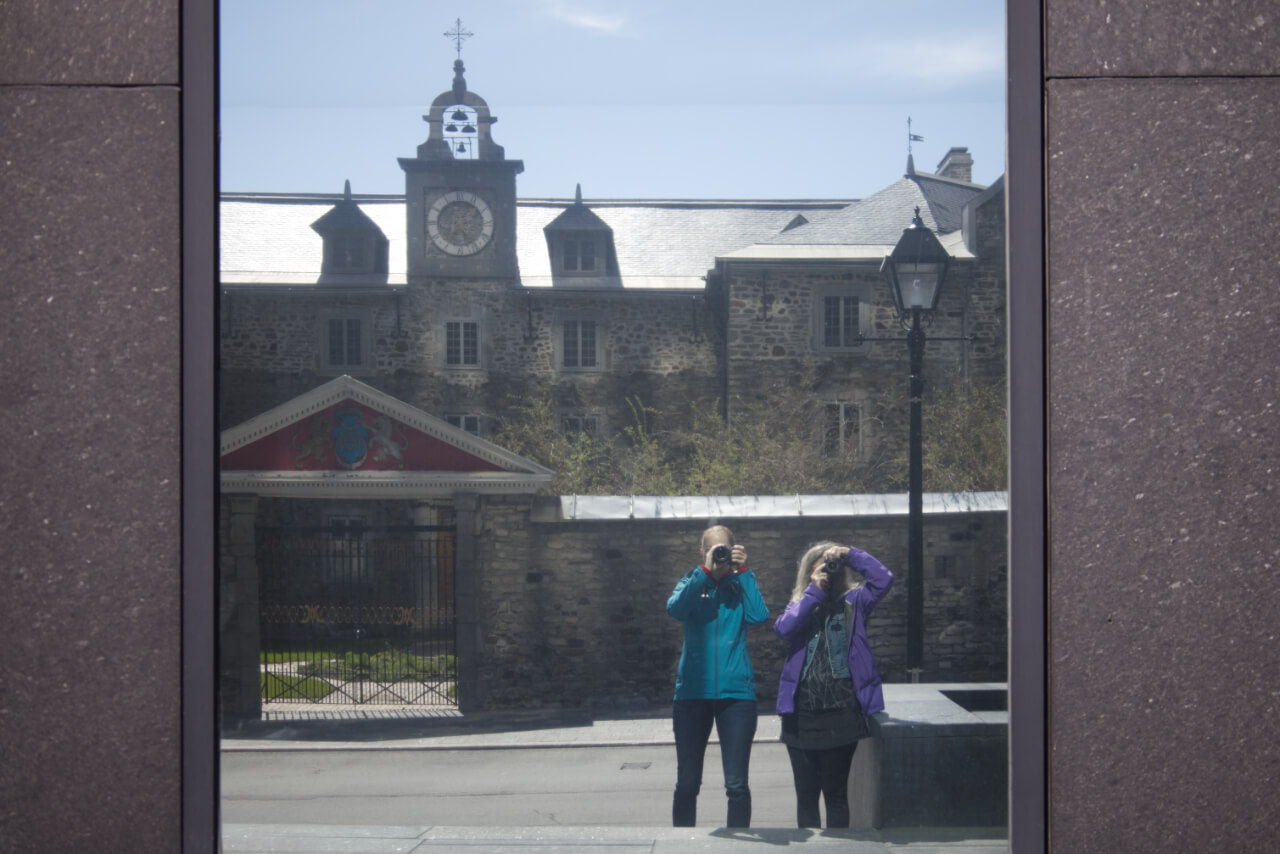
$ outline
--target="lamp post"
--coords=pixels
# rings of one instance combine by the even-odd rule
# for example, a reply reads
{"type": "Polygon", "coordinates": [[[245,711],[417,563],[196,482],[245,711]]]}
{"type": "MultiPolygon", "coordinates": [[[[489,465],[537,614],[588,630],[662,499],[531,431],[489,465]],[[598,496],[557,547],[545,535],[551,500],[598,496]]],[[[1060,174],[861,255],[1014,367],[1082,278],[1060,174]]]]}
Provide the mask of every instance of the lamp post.
{"type": "Polygon", "coordinates": [[[926,323],[936,307],[951,259],[933,232],[924,225],[917,206],[912,222],[904,231],[893,251],[884,260],[881,269],[891,289],[899,318],[908,331],[907,340],[910,358],[909,510],[908,526],[907,633],[907,667],[914,683],[919,681],[923,657],[923,596],[922,434],[923,357],[925,336],[922,320],[926,323]]]}

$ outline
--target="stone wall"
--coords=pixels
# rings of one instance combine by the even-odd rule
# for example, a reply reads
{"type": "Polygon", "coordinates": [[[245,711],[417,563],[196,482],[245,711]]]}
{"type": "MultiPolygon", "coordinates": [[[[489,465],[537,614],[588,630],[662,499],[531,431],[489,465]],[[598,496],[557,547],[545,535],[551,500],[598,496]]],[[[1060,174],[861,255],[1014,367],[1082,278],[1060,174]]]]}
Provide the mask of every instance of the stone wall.
{"type": "MultiPolygon", "coordinates": [[[[481,707],[495,709],[589,705],[596,707],[668,701],[671,697],[681,645],[681,626],[664,612],[666,601],[678,579],[699,562],[698,543],[705,520],[538,521],[528,498],[487,498],[479,511],[474,565],[458,571],[478,575],[480,602],[478,696],[481,707]]],[[[925,681],[1002,681],[1006,663],[1005,520],[1004,513],[959,513],[925,518],[925,681]]],[[[762,703],[772,703],[785,650],[770,627],[791,596],[798,557],[810,543],[824,539],[849,540],[879,557],[896,573],[895,585],[870,620],[870,637],[885,681],[906,681],[906,543],[904,518],[788,518],[723,520],[746,547],[771,615],[770,624],[749,630],[748,641],[762,703]]]]}
{"type": "MultiPolygon", "coordinates": [[[[728,336],[728,393],[731,411],[742,417],[776,408],[781,395],[797,390],[825,402],[855,403],[863,411],[862,461],[905,457],[908,422],[909,351],[884,278],[876,269],[859,272],[763,270],[734,266],[726,284],[730,332],[728,336]],[[816,320],[823,290],[834,288],[861,295],[868,315],[864,334],[870,340],[864,348],[853,352],[825,351],[815,348],[816,320]]],[[[977,262],[954,265],[927,334],[924,362],[926,403],[938,391],[960,383],[1001,381],[1006,373],[1004,260],[1002,247],[1003,195],[998,194],[978,211],[976,246],[985,256],[977,262]]]]}
{"type": "MultiPolygon", "coordinates": [[[[709,411],[727,394],[730,412],[747,415],[755,408],[776,409],[778,388],[796,390],[822,400],[860,404],[864,410],[866,452],[892,453],[905,435],[908,352],[904,341],[878,340],[855,352],[827,351],[815,345],[821,296],[828,288],[859,295],[867,318],[865,333],[869,338],[894,339],[903,337],[884,279],[873,264],[852,270],[775,269],[735,263],[704,292],[531,289],[507,281],[415,280],[402,289],[305,288],[225,291],[221,306],[221,424],[230,427],[322,384],[337,374],[321,365],[322,326],[330,314],[352,314],[368,320],[368,367],[351,373],[369,384],[429,413],[480,415],[485,436],[527,396],[550,397],[559,409],[597,416],[604,432],[615,434],[634,423],[632,400],[663,414],[667,426],[688,426],[693,410],[709,411]],[[598,323],[598,367],[582,370],[560,368],[562,325],[566,318],[592,318],[598,323]],[[459,368],[445,364],[445,323],[458,318],[477,322],[480,330],[480,365],[459,368]]],[[[1003,193],[997,193],[975,214],[974,247],[981,260],[954,264],[925,349],[926,394],[956,382],[1002,378],[1005,368],[1003,193]],[[941,340],[973,334],[973,341],[941,340]]]]}
{"type": "Polygon", "coordinates": [[[976,337],[966,350],[969,360],[967,367],[971,379],[982,381],[1004,381],[1006,369],[1005,359],[1007,336],[1007,261],[1005,249],[1006,216],[1004,192],[999,192],[976,207],[973,246],[976,256],[968,298],[971,303],[965,332],[976,337]]]}
{"type": "Polygon", "coordinates": [[[484,416],[486,433],[527,394],[551,395],[559,407],[577,409],[600,416],[606,429],[617,432],[633,422],[628,397],[668,414],[688,412],[691,401],[712,401],[719,396],[720,327],[701,295],[612,291],[601,295],[519,289],[502,282],[425,281],[413,283],[398,294],[381,288],[366,293],[319,290],[251,293],[242,290],[224,295],[221,321],[222,421],[230,427],[317,386],[338,375],[321,367],[321,325],[327,313],[352,312],[367,318],[371,331],[369,368],[350,372],[358,379],[433,414],[478,414],[484,416]],[[594,318],[598,324],[598,370],[564,370],[559,367],[560,326],[566,316],[594,318]],[[480,325],[480,365],[456,369],[445,364],[445,322],[454,319],[474,320],[480,325]]]}
{"type": "MultiPolygon", "coordinates": [[[[670,700],[682,641],[681,625],[666,614],[664,606],[676,582],[700,561],[699,540],[707,519],[564,519],[559,498],[469,496],[450,505],[435,500],[429,521],[448,523],[458,514],[456,609],[462,695],[466,711],[548,707],[624,708],[670,700]]],[[[1007,587],[1006,520],[1004,512],[959,512],[925,515],[925,629],[923,682],[1004,681],[1006,666],[1007,587]]],[[[895,585],[870,618],[869,636],[885,681],[906,683],[906,516],[819,517],[791,515],[748,519],[720,518],[746,547],[772,619],[747,632],[761,702],[773,703],[785,649],[770,627],[792,596],[799,557],[810,544],[826,539],[857,545],[881,559],[895,574],[895,585]]],[[[222,715],[228,723],[258,719],[258,576],[276,571],[255,552],[255,530],[262,526],[320,525],[325,511],[362,514],[370,525],[405,524],[419,519],[424,502],[368,500],[358,502],[223,495],[221,519],[221,647],[222,715]]]]}

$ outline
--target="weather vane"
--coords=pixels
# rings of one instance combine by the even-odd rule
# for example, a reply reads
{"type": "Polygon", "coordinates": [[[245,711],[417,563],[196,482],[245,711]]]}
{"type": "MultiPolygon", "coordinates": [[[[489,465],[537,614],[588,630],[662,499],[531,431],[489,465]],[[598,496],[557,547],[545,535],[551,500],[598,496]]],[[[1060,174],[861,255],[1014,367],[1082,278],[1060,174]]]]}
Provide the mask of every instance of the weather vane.
{"type": "Polygon", "coordinates": [[[907,120],[908,128],[908,154],[912,155],[912,147],[911,143],[915,141],[924,141],[923,136],[912,133],[911,128],[912,120],[909,116],[907,120]]]}
{"type": "Polygon", "coordinates": [[[455,26],[451,31],[447,31],[442,35],[455,41],[455,46],[459,60],[461,55],[461,50],[463,42],[474,35],[473,33],[463,29],[460,18],[455,21],[455,26]]]}

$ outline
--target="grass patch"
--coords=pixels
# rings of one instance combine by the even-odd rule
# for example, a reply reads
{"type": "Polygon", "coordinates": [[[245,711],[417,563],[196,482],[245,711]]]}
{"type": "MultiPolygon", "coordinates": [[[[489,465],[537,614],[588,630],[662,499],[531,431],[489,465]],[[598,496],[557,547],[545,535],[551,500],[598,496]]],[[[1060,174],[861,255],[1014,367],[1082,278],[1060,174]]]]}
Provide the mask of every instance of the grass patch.
{"type": "Polygon", "coordinates": [[[261,673],[261,683],[262,699],[268,701],[286,699],[301,699],[315,702],[323,699],[335,690],[333,686],[323,680],[311,677],[300,679],[283,677],[270,673],[261,673]]]}
{"type": "Polygon", "coordinates": [[[456,672],[456,657],[452,655],[418,656],[396,650],[388,650],[376,653],[347,652],[340,657],[318,660],[314,659],[299,666],[298,673],[339,680],[369,679],[386,682],[418,680],[445,677],[456,672]]]}
{"type": "Polygon", "coordinates": [[[388,682],[449,678],[456,675],[457,664],[456,655],[444,654],[421,656],[385,646],[359,645],[334,645],[321,649],[277,649],[260,651],[260,662],[265,665],[279,665],[292,664],[299,675],[338,681],[365,679],[388,682]]]}

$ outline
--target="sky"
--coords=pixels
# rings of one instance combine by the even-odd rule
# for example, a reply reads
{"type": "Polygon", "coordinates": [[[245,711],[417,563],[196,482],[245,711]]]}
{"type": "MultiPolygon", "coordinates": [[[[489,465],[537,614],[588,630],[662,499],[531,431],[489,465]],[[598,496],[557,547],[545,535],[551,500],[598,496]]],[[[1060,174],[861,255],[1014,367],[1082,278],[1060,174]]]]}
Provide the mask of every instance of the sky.
{"type": "Polygon", "coordinates": [[[516,187],[520,198],[571,198],[579,184],[585,198],[848,199],[865,197],[895,181],[905,170],[909,143],[917,171],[933,171],[952,146],[966,146],[974,160],[974,182],[987,185],[1003,173],[1005,156],[1004,2],[995,0],[530,0],[220,0],[220,178],[223,191],[338,193],[349,179],[354,193],[404,193],[404,176],[396,158],[414,157],[429,128],[422,118],[436,96],[451,87],[457,42],[446,36],[460,18],[468,89],[486,100],[494,117],[493,139],[524,166],[516,187]]]}

